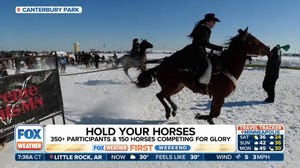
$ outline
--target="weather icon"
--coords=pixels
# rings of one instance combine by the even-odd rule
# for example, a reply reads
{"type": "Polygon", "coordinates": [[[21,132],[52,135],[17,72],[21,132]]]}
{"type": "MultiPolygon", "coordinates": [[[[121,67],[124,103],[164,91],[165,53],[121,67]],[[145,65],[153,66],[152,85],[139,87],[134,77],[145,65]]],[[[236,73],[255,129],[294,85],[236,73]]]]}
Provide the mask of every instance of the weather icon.
{"type": "Polygon", "coordinates": [[[274,136],[271,136],[268,138],[273,139],[274,139],[274,136]]]}
{"type": "Polygon", "coordinates": [[[254,150],[257,151],[258,151],[258,147],[254,147],[254,150]]]}
{"type": "Polygon", "coordinates": [[[131,154],[130,157],[131,161],[132,160],[136,159],[136,156],[131,154]]]}
{"type": "Polygon", "coordinates": [[[274,145],[274,142],[272,141],[268,144],[273,145],[274,145]]]}
{"type": "Polygon", "coordinates": [[[257,135],[254,135],[254,139],[257,140],[259,139],[257,135]]]}
{"type": "Polygon", "coordinates": [[[258,145],[259,144],[256,140],[254,143],[254,145],[258,145]]]}

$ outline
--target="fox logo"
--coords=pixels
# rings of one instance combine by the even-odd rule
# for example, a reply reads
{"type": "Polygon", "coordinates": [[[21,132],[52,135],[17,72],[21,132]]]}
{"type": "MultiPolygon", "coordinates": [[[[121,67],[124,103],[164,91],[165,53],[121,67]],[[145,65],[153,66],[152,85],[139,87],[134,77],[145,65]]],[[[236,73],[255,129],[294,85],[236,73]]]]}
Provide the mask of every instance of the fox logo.
{"type": "Polygon", "coordinates": [[[18,139],[20,139],[24,136],[27,139],[42,139],[40,133],[41,133],[41,129],[18,129],[17,136],[18,139]]]}
{"type": "Polygon", "coordinates": [[[36,150],[34,151],[41,150],[42,150],[43,146],[43,139],[44,130],[42,126],[38,125],[17,125],[15,129],[15,146],[17,150],[25,150],[29,151],[36,150]]]}

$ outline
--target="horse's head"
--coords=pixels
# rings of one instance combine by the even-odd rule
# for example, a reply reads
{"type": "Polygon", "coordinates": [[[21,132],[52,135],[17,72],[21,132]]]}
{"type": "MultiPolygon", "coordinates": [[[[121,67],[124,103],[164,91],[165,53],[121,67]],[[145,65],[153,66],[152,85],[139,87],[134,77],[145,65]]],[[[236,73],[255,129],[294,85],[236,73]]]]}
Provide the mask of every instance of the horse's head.
{"type": "Polygon", "coordinates": [[[270,52],[270,48],[263,43],[254,36],[252,34],[248,33],[248,27],[244,30],[239,29],[238,32],[239,34],[231,40],[237,40],[237,41],[239,44],[240,49],[247,54],[248,58],[249,56],[266,55],[270,52]]]}
{"type": "Polygon", "coordinates": [[[153,48],[153,45],[145,39],[143,40],[142,41],[140,45],[140,47],[145,49],[149,48],[153,48]]]}

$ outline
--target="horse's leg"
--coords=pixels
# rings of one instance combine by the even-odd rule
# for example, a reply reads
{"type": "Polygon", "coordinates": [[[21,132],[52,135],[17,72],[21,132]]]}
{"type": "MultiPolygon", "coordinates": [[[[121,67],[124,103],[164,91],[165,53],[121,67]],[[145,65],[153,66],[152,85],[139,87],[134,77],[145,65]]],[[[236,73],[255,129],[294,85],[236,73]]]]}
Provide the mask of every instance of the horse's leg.
{"type": "Polygon", "coordinates": [[[171,99],[170,97],[166,97],[166,99],[170,104],[172,108],[172,116],[175,117],[176,116],[177,106],[171,99]]]}
{"type": "Polygon", "coordinates": [[[166,114],[166,118],[169,119],[171,111],[170,107],[168,105],[165,101],[165,99],[164,101],[165,96],[163,91],[160,92],[156,94],[156,95],[159,100],[163,105],[165,109],[166,114]]]}
{"type": "MultiPolygon", "coordinates": [[[[176,116],[177,106],[171,99],[170,97],[175,94],[181,91],[184,87],[184,85],[176,82],[179,82],[177,81],[172,81],[172,85],[171,86],[169,82],[169,85],[166,84],[164,85],[163,86],[169,86],[167,87],[162,87],[162,91],[161,92],[157,94],[158,99],[161,101],[165,108],[166,112],[166,118],[168,119],[170,116],[171,110],[170,108],[164,100],[163,98],[167,98],[166,99],[170,104],[172,108],[172,116],[174,117],[176,116]],[[177,85],[174,84],[177,83],[177,85]]],[[[160,83],[161,87],[162,85],[160,83]]]]}
{"type": "Polygon", "coordinates": [[[220,114],[222,105],[224,104],[224,99],[226,98],[222,97],[213,97],[212,104],[211,103],[211,108],[209,116],[212,118],[217,118],[220,114]]]}
{"type": "Polygon", "coordinates": [[[125,67],[123,70],[126,75],[126,77],[127,75],[129,79],[133,82],[135,81],[129,76],[128,72],[129,68],[125,67]]]}
{"type": "Polygon", "coordinates": [[[203,120],[207,120],[209,124],[214,124],[213,120],[211,119],[216,118],[220,115],[222,105],[224,104],[224,99],[226,98],[222,97],[213,97],[212,103],[211,106],[210,114],[208,115],[203,115],[197,114],[195,117],[195,119],[203,120]]]}
{"type": "Polygon", "coordinates": [[[208,120],[206,121],[210,124],[214,124],[214,123],[211,116],[209,115],[202,115],[198,113],[195,117],[195,119],[202,120],[208,120]]]}

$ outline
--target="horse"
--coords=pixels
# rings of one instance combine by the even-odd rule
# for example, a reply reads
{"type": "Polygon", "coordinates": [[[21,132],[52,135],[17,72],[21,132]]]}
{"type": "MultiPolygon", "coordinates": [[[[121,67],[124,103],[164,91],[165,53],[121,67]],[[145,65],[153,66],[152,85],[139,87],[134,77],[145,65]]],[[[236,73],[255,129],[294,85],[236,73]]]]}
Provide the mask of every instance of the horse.
{"type": "Polygon", "coordinates": [[[136,68],[142,71],[145,71],[146,69],[146,63],[145,65],[146,59],[146,49],[151,48],[153,48],[153,45],[145,39],[146,40],[142,40],[142,41],[140,44],[140,48],[138,56],[135,56],[131,54],[127,54],[123,56],[118,59],[117,64],[119,64],[119,63],[123,66],[123,70],[130,80],[134,82],[132,78],[129,76],[128,71],[131,68],[136,68]]]}
{"type": "Polygon", "coordinates": [[[103,59],[106,64],[106,66],[110,65],[112,67],[116,67],[118,64],[118,56],[116,54],[115,52],[113,56],[108,56],[106,60],[105,59],[104,57],[103,59]]]}
{"type": "MultiPolygon", "coordinates": [[[[172,63],[166,59],[160,64],[139,74],[137,84],[136,82],[137,87],[144,88],[149,86],[156,78],[161,87],[161,91],[156,94],[157,97],[164,107],[166,115],[166,119],[170,119],[171,110],[172,107],[172,116],[176,117],[177,106],[171,99],[172,95],[176,94],[186,87],[196,93],[206,94],[212,97],[212,101],[209,115],[201,115],[198,113],[194,119],[205,120],[210,124],[214,124],[213,118],[217,118],[220,114],[221,108],[224,103],[225,97],[229,96],[236,88],[236,82],[242,73],[246,60],[251,58],[251,56],[263,55],[267,55],[270,49],[250,33],[248,33],[248,27],[244,30],[239,29],[238,34],[230,39],[230,40],[227,44],[227,49],[221,55],[222,73],[212,75],[210,82],[205,89],[195,84],[199,80],[194,76],[190,74],[193,72],[179,71],[175,68],[172,68],[172,63]],[[168,106],[167,101],[171,106],[171,108],[168,106]]],[[[193,54],[193,51],[184,51],[182,57],[188,57],[193,54]]],[[[170,58],[176,54],[175,52],[170,58]]]]}

